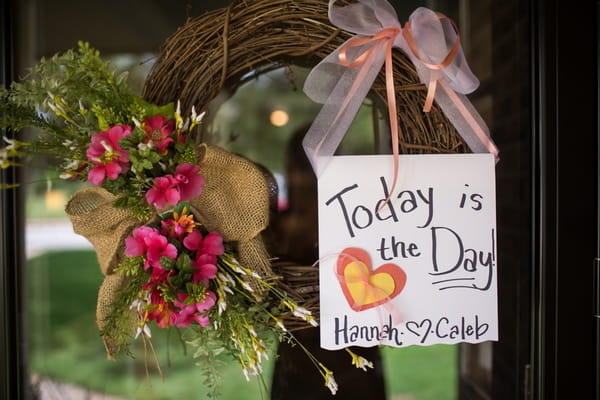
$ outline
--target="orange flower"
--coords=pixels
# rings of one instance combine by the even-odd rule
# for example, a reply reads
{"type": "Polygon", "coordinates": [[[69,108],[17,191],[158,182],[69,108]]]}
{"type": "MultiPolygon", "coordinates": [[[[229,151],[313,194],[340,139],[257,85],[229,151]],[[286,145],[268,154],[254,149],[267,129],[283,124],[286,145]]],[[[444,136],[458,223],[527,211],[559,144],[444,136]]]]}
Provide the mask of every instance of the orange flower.
{"type": "Polygon", "coordinates": [[[170,238],[175,238],[180,239],[187,234],[191,233],[198,224],[194,220],[193,214],[188,214],[187,207],[184,207],[180,214],[176,212],[173,212],[173,217],[170,219],[161,222],[161,233],[166,236],[170,238]]]}

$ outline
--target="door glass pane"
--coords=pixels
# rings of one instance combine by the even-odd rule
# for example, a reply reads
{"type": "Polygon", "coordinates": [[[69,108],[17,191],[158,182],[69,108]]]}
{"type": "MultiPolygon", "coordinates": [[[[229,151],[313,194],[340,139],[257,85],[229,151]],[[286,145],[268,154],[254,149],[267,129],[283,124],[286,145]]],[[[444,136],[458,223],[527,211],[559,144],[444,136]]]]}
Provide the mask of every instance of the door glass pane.
{"type": "MultiPolygon", "coordinates": [[[[60,180],[55,167],[44,160],[28,169],[26,181],[27,197],[27,307],[29,362],[32,383],[41,399],[123,399],[127,398],[166,399],[204,398],[205,389],[203,379],[190,354],[185,354],[178,332],[153,329],[153,342],[160,364],[155,363],[153,349],[138,341],[134,349],[136,359],[121,358],[117,361],[108,361],[95,322],[97,290],[103,279],[93,251],[86,240],[74,234],[63,212],[66,202],[74,192],[82,187],[60,180]]],[[[311,185],[289,172],[289,158],[300,151],[298,139],[318,109],[306,99],[300,90],[304,70],[279,69],[267,76],[263,76],[237,91],[236,95],[220,106],[214,120],[208,127],[207,138],[264,165],[275,175],[280,186],[279,211],[284,213],[294,201],[302,212],[312,212],[302,185],[311,185]]],[[[101,41],[103,53],[119,68],[132,71],[129,83],[139,90],[152,61],[152,50],[183,21],[184,8],[174,17],[176,6],[165,7],[158,1],[133,10],[118,2],[103,4],[114,15],[136,15],[135,20],[128,20],[126,24],[99,11],[95,20],[93,10],[72,10],[61,17],[43,2],[31,1],[32,8],[39,7],[40,12],[25,12],[26,26],[40,26],[48,45],[36,42],[25,56],[30,64],[38,58],[73,46],[76,40],[95,36],[89,32],[101,24],[103,31],[129,35],[130,40],[101,41]],[[54,32],[47,24],[63,24],[69,27],[68,38],[53,38],[54,32]],[[147,32],[148,24],[158,28],[148,37],[139,38],[134,28],[147,32]],[[77,19],[77,12],[85,13],[87,24],[77,19]],[[140,47],[135,39],[155,41],[140,47]]],[[[382,349],[386,389],[389,399],[440,400],[456,398],[457,356],[458,346],[440,346],[382,349]]],[[[264,375],[266,382],[246,382],[236,362],[225,364],[220,386],[223,399],[257,399],[269,388],[277,349],[272,347],[264,375]]],[[[374,151],[373,105],[367,101],[348,136],[344,151],[353,154],[363,154],[374,151]]],[[[439,4],[414,0],[412,5],[394,3],[402,20],[417,6],[426,5],[452,16],[461,24],[472,19],[458,19],[456,1],[439,4]]],[[[488,375],[491,356],[489,346],[481,346],[475,361],[488,375]]],[[[303,233],[280,242],[282,254],[297,250],[297,236],[307,235],[303,233]]],[[[484,118],[492,100],[484,96],[477,99],[476,106],[483,110],[484,118]]],[[[314,242],[304,237],[304,241],[314,252],[314,242]]],[[[194,15],[199,14],[200,2],[195,2],[194,15]]],[[[488,66],[478,66],[485,77],[488,66]]],[[[314,256],[302,261],[310,264],[316,260],[314,256]]],[[[60,34],[65,35],[65,27],[61,25],[60,34]]],[[[486,27],[471,27],[478,31],[486,27]]]]}

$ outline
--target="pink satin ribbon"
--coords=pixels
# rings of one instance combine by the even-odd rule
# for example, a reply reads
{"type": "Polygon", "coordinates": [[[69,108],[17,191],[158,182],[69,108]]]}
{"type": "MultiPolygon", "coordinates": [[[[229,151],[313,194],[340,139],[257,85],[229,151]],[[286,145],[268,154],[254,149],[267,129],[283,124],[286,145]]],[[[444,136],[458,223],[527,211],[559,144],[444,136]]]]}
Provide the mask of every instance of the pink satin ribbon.
{"type": "Polygon", "coordinates": [[[408,46],[417,60],[432,71],[430,75],[427,94],[423,109],[424,112],[430,112],[436,92],[438,83],[446,93],[477,137],[486,148],[489,153],[493,154],[497,162],[499,159],[499,151],[493,142],[489,139],[489,135],[484,131],[460,98],[446,83],[444,79],[435,72],[448,67],[455,59],[460,49],[460,37],[458,28],[453,20],[440,13],[436,13],[439,19],[447,19],[452,25],[456,33],[456,39],[452,47],[442,62],[436,64],[428,62],[420,58],[418,47],[410,31],[411,27],[411,21],[406,22],[402,33],[408,46]]]}
{"type": "MultiPolygon", "coordinates": [[[[457,36],[451,49],[441,63],[430,63],[422,59],[419,55],[418,47],[410,31],[411,27],[411,21],[406,22],[402,33],[410,49],[418,60],[426,67],[433,71],[438,71],[443,69],[452,64],[456,57],[460,48],[460,37],[458,31],[458,29],[453,21],[442,14],[436,13],[440,19],[446,18],[451,22],[456,32],[457,36]]],[[[428,90],[426,100],[423,109],[424,112],[429,112],[432,106],[437,86],[437,82],[443,79],[436,74],[431,73],[428,85],[428,90]]]]}
{"type": "Polygon", "coordinates": [[[464,95],[477,87],[478,82],[468,68],[460,47],[460,38],[455,24],[450,20],[456,35],[452,48],[448,51],[444,39],[446,32],[442,27],[434,26],[432,21],[448,18],[425,8],[417,9],[402,29],[393,8],[384,0],[361,0],[351,5],[339,8],[333,6],[336,0],[330,0],[329,7],[330,20],[337,26],[358,34],[325,59],[311,71],[305,85],[305,92],[315,101],[325,104],[305,137],[303,145],[317,175],[321,174],[329,159],[334,153],[373,82],[381,66],[385,63],[386,88],[393,152],[393,183],[389,196],[393,193],[398,175],[399,156],[398,151],[398,126],[392,60],[392,47],[400,47],[416,66],[421,80],[429,87],[423,111],[429,111],[435,98],[443,111],[473,152],[491,152],[498,160],[498,150],[490,138],[484,122],[464,95]],[[351,50],[360,51],[359,55],[349,56],[351,50]],[[336,64],[345,67],[347,71],[337,69],[336,64]],[[440,57],[439,53],[445,49],[445,57],[440,57]],[[351,85],[345,84],[346,80],[353,80],[351,85]],[[429,61],[439,57],[441,62],[429,61]],[[413,30],[417,31],[418,39],[413,35],[413,30]],[[452,64],[459,58],[457,64],[452,64]]]}
{"type": "MultiPolygon", "coordinates": [[[[339,57],[341,64],[347,67],[354,68],[360,67],[364,64],[366,60],[373,57],[375,48],[374,46],[370,46],[368,50],[356,57],[354,61],[350,61],[346,53],[349,48],[372,44],[378,41],[383,40],[385,44],[385,62],[386,90],[387,100],[393,156],[393,177],[391,186],[388,197],[380,207],[381,210],[389,201],[396,186],[399,166],[398,133],[397,108],[393,75],[392,50],[394,39],[401,33],[401,29],[395,28],[387,28],[382,30],[371,38],[358,38],[350,40],[340,48],[339,57]]],[[[351,97],[354,93],[351,91],[347,97],[351,97]]]]}

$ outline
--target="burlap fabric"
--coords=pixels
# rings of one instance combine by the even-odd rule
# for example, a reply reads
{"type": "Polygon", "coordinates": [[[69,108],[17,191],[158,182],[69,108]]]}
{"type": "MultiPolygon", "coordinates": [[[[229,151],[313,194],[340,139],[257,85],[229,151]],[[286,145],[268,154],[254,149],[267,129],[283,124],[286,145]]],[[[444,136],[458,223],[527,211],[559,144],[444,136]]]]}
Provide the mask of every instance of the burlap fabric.
{"type": "MultiPolygon", "coordinates": [[[[99,290],[97,302],[96,317],[98,328],[102,331],[105,325],[105,321],[112,309],[112,304],[118,293],[128,281],[122,275],[113,273],[114,269],[119,263],[124,251],[124,240],[136,226],[140,226],[140,221],[132,215],[130,211],[113,207],[116,197],[104,189],[98,188],[83,189],[76,193],[66,206],[66,212],[72,222],[74,232],[87,238],[95,248],[101,271],[106,276],[99,290]]],[[[110,360],[116,349],[114,340],[107,336],[102,337],[108,356],[110,360]]],[[[131,315],[131,330],[135,327],[133,315],[131,315]]]]}
{"type": "MultiPolygon", "coordinates": [[[[260,234],[269,224],[269,188],[262,172],[256,165],[244,158],[235,155],[215,146],[203,144],[198,147],[201,172],[206,181],[201,195],[191,199],[191,209],[197,220],[203,223],[208,230],[217,230],[225,240],[235,246],[239,262],[267,279],[272,278],[269,254],[266,250],[260,234]]],[[[124,277],[114,272],[114,268],[118,265],[124,252],[124,239],[129,236],[134,228],[143,224],[129,210],[113,208],[117,197],[101,188],[89,188],[77,192],[67,205],[66,212],[73,225],[74,232],[86,237],[95,248],[101,271],[105,275],[105,279],[99,290],[96,315],[98,327],[102,332],[107,316],[112,312],[112,305],[122,287],[127,283],[124,277]]],[[[108,357],[112,358],[115,351],[115,343],[111,337],[103,336],[108,357]]],[[[256,297],[261,298],[261,288],[252,277],[247,277],[256,297]]],[[[132,332],[135,327],[132,314],[132,332]]]]}
{"type": "MultiPolygon", "coordinates": [[[[199,221],[203,223],[208,230],[217,230],[223,237],[225,241],[237,243],[238,261],[243,265],[252,269],[260,275],[268,278],[271,274],[270,260],[260,234],[269,224],[269,189],[263,173],[256,165],[244,158],[232,154],[218,147],[201,144],[198,149],[202,175],[206,178],[202,194],[192,199],[191,204],[192,211],[199,221]]],[[[261,288],[250,282],[259,293],[261,288]]]]}

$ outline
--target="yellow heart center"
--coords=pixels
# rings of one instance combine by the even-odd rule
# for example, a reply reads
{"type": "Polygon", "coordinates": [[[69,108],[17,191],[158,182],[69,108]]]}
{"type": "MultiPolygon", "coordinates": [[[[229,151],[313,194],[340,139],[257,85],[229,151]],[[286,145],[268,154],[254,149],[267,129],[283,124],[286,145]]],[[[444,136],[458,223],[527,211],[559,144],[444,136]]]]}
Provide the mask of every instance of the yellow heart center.
{"type": "Polygon", "coordinates": [[[371,274],[368,268],[363,262],[357,261],[349,262],[344,270],[344,278],[349,292],[356,305],[360,306],[378,302],[388,297],[394,292],[396,283],[391,275],[383,272],[371,274]]]}

